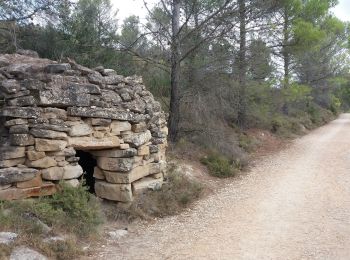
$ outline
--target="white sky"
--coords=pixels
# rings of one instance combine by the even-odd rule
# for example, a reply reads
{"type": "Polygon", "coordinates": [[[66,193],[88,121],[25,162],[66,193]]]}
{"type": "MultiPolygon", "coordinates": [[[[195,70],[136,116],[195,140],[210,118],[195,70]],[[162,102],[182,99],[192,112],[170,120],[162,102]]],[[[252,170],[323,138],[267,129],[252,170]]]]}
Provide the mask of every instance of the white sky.
{"type": "Polygon", "coordinates": [[[339,4],[335,7],[333,11],[336,16],[340,19],[344,21],[350,21],[350,0],[338,0],[339,2],[339,4]]]}
{"type": "MultiPolygon", "coordinates": [[[[144,5],[144,1],[142,0],[111,0],[112,5],[113,4],[114,8],[119,10],[117,15],[117,19],[119,20],[118,24],[121,25],[124,19],[129,16],[134,15],[138,16],[141,20],[145,18],[147,15],[147,11],[144,5]]],[[[159,1],[155,0],[145,0],[147,4],[149,9],[151,9],[154,4],[155,3],[159,1]]]]}
{"type": "MultiPolygon", "coordinates": [[[[122,24],[122,21],[127,17],[131,15],[135,15],[140,17],[141,21],[147,14],[147,11],[144,6],[143,1],[144,0],[111,0],[111,1],[115,8],[119,10],[117,17],[119,21],[119,24],[122,24]]],[[[340,19],[344,21],[350,21],[350,0],[339,0],[339,4],[333,9],[334,14],[340,19]]],[[[156,0],[145,0],[148,4],[150,8],[151,8],[154,3],[159,2],[156,0]]]]}

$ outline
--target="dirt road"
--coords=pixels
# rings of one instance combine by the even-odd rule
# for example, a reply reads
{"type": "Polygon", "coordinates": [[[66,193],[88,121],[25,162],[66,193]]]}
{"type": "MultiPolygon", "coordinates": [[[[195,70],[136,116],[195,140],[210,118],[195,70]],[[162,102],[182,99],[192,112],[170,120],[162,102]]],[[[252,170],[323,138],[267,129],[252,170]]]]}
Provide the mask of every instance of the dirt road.
{"type": "Polygon", "coordinates": [[[107,246],[98,255],[102,259],[235,259],[350,259],[350,114],[346,114],[331,123],[314,131],[307,135],[294,141],[291,146],[274,155],[265,158],[255,166],[248,175],[236,180],[223,189],[197,204],[194,208],[178,216],[162,219],[155,224],[143,227],[136,233],[132,233],[118,242],[107,246]]]}

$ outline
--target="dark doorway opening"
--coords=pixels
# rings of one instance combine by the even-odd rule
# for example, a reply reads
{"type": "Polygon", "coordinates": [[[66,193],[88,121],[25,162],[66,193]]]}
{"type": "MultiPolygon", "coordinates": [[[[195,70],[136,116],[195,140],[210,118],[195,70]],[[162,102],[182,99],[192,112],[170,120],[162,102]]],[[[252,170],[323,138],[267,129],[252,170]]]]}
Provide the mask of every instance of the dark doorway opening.
{"type": "Polygon", "coordinates": [[[76,153],[76,157],[78,157],[80,158],[78,162],[79,164],[82,168],[84,172],[84,179],[88,187],[89,192],[93,193],[96,191],[94,190],[95,178],[93,177],[94,171],[94,167],[97,166],[97,162],[96,161],[91,154],[85,151],[77,150],[76,153]]]}

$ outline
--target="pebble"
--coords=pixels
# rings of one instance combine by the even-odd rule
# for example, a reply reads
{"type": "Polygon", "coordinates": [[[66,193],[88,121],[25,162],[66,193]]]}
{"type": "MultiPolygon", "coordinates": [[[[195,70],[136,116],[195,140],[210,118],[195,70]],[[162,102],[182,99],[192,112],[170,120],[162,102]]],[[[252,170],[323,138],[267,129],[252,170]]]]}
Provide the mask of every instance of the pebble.
{"type": "Polygon", "coordinates": [[[16,239],[18,235],[16,233],[8,232],[0,232],[0,244],[5,244],[7,245],[11,243],[16,239]]]}
{"type": "Polygon", "coordinates": [[[10,256],[10,260],[47,260],[48,258],[41,254],[29,248],[21,246],[14,249],[10,256]]]}

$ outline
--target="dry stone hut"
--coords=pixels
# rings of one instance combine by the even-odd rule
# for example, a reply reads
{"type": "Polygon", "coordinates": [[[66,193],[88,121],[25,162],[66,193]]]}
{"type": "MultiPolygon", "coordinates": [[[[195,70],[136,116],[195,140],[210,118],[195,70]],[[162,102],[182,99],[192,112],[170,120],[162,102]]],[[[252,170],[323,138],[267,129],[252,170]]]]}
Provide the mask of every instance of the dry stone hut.
{"type": "Polygon", "coordinates": [[[93,70],[79,65],[74,62],[61,63],[39,58],[32,51],[24,54],[0,55],[0,100],[2,100],[0,122],[0,201],[53,194],[59,181],[64,180],[69,184],[74,186],[79,184],[78,179],[85,178],[90,188],[99,197],[111,200],[127,202],[132,200],[134,193],[143,188],[161,184],[163,180],[163,173],[166,165],[165,158],[166,139],[167,135],[166,116],[161,110],[160,105],[146,89],[140,77],[122,77],[113,70],[100,67],[93,70]]]}

